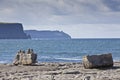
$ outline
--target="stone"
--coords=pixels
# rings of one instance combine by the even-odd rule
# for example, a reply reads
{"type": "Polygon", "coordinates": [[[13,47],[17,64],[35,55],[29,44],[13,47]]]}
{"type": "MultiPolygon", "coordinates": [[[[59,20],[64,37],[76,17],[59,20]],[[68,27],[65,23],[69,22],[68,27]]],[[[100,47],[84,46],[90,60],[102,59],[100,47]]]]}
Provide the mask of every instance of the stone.
{"type": "Polygon", "coordinates": [[[16,55],[15,60],[13,62],[14,65],[32,65],[38,61],[36,61],[37,59],[37,54],[34,53],[33,49],[28,49],[27,53],[25,53],[25,51],[20,50],[16,55]]]}
{"type": "Polygon", "coordinates": [[[83,62],[84,68],[90,69],[93,68],[97,68],[108,67],[112,67],[113,65],[113,61],[112,54],[110,53],[106,54],[96,55],[88,55],[83,57],[83,62]]]}
{"type": "Polygon", "coordinates": [[[83,79],[86,80],[91,80],[91,77],[89,76],[87,76],[83,79]]]}

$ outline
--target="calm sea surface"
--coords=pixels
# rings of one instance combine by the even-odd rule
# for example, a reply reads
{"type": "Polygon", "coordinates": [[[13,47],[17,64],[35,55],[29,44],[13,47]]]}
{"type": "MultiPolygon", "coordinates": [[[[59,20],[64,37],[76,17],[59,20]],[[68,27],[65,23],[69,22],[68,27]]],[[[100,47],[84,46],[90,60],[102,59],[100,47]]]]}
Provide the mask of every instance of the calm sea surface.
{"type": "Polygon", "coordinates": [[[120,39],[74,39],[70,40],[0,40],[0,63],[11,63],[13,60],[16,54],[20,49],[23,50],[28,50],[26,49],[30,48],[34,49],[34,52],[37,53],[38,57],[38,61],[41,62],[81,62],[82,58],[82,56],[86,55],[90,54],[89,55],[105,53],[112,53],[113,57],[113,59],[119,61],[120,59],[120,39]]]}

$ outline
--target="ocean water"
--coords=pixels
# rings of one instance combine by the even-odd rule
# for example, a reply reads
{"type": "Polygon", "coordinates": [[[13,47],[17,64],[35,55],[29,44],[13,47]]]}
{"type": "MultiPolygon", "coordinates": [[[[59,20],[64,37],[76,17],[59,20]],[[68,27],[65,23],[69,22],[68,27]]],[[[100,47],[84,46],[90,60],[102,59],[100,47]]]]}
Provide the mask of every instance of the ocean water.
{"type": "Polygon", "coordinates": [[[105,53],[112,53],[113,57],[113,58],[115,61],[119,61],[120,59],[120,39],[72,39],[70,40],[0,40],[0,63],[12,63],[16,54],[20,49],[23,50],[27,50],[29,48],[33,49],[36,54],[37,52],[38,57],[38,61],[41,62],[81,62],[83,56],[86,55],[100,54],[105,53]]]}

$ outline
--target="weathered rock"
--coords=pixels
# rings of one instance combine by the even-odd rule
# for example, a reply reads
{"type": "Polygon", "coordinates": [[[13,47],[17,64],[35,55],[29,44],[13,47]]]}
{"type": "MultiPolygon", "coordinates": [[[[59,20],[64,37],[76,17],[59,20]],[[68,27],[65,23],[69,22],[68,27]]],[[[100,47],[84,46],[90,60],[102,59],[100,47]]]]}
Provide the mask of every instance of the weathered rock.
{"type": "Polygon", "coordinates": [[[112,54],[110,53],[108,54],[94,55],[90,55],[92,56],[88,55],[83,57],[83,62],[84,68],[94,68],[107,67],[112,67],[113,65],[113,61],[112,54]]]}
{"type": "Polygon", "coordinates": [[[83,79],[86,80],[91,80],[91,77],[89,76],[87,76],[83,79]]]}
{"type": "Polygon", "coordinates": [[[14,65],[31,65],[37,62],[36,59],[37,61],[37,53],[36,55],[33,51],[33,49],[28,49],[27,53],[24,52],[26,51],[22,51],[20,50],[17,54],[14,61],[13,62],[14,65]]]}

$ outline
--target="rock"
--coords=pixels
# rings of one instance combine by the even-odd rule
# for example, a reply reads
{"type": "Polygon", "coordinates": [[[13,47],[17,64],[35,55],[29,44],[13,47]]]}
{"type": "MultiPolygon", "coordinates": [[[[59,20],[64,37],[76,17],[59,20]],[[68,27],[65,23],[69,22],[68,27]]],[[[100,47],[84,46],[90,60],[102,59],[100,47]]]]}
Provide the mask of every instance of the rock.
{"type": "Polygon", "coordinates": [[[87,76],[83,79],[86,80],[91,80],[91,77],[89,76],[87,76]]]}
{"type": "Polygon", "coordinates": [[[36,55],[33,51],[33,49],[28,49],[27,53],[24,52],[26,51],[22,51],[20,50],[17,54],[14,61],[13,62],[14,65],[31,65],[37,62],[36,59],[37,61],[37,53],[36,55]]]}
{"type": "Polygon", "coordinates": [[[112,67],[113,65],[113,61],[112,54],[110,53],[108,54],[94,55],[90,55],[92,56],[88,55],[83,57],[83,62],[84,68],[95,68],[108,67],[112,67]]]}

